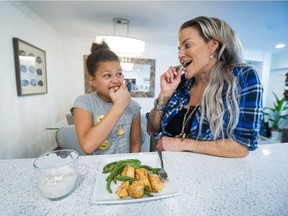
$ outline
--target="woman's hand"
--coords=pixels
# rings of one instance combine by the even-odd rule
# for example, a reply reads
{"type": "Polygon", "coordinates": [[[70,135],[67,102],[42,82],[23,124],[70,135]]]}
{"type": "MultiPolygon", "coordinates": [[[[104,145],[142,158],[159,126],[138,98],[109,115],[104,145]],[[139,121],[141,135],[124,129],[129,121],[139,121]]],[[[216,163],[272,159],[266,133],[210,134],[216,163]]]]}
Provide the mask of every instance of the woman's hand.
{"type": "Polygon", "coordinates": [[[184,144],[181,140],[181,138],[169,137],[163,136],[165,137],[163,137],[157,141],[156,149],[158,150],[165,151],[183,151],[184,149],[184,144]]]}
{"type": "Polygon", "coordinates": [[[178,86],[181,80],[181,73],[182,69],[181,67],[176,70],[173,66],[170,66],[168,70],[160,76],[160,86],[161,90],[160,95],[165,96],[172,96],[172,95],[178,86]]]}

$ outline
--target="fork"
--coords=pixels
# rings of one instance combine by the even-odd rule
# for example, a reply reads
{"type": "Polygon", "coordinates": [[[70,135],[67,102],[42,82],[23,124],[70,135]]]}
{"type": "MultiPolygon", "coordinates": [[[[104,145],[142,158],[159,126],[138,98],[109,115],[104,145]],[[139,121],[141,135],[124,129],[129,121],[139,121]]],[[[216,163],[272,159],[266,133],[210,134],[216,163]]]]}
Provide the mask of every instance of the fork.
{"type": "Polygon", "coordinates": [[[158,150],[158,154],[161,162],[161,168],[159,172],[158,170],[158,174],[162,180],[167,180],[168,178],[167,172],[164,170],[164,167],[162,155],[162,151],[160,150],[158,150]]]}

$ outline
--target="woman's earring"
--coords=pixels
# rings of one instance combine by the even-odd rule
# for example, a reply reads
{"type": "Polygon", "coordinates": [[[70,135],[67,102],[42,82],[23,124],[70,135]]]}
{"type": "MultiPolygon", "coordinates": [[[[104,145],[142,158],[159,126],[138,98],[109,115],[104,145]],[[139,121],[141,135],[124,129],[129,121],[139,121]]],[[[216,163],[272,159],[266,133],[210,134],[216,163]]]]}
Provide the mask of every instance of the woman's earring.
{"type": "Polygon", "coordinates": [[[209,59],[215,58],[214,53],[209,56],[211,58],[209,59]]]}

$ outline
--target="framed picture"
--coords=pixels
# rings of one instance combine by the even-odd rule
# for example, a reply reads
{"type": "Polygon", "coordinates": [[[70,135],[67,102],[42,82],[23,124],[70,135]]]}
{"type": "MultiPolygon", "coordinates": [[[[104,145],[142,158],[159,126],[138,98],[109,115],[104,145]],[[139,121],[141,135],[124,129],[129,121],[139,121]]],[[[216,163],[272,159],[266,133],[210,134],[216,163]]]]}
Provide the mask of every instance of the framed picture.
{"type": "Polygon", "coordinates": [[[42,94],[47,93],[47,82],[46,59],[46,53],[45,51],[26,42],[17,38],[13,38],[14,55],[16,76],[17,90],[18,96],[30,95],[37,94],[42,94]]]}

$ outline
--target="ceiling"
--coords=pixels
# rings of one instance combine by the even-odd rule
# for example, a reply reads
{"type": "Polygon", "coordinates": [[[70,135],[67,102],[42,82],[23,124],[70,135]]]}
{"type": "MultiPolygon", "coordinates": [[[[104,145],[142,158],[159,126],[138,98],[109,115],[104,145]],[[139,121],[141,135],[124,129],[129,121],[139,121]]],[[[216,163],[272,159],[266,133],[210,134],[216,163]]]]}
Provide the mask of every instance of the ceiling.
{"type": "MultiPolygon", "coordinates": [[[[130,20],[129,29],[129,36],[143,40],[147,43],[169,46],[175,46],[175,52],[177,49],[177,34],[179,26],[185,21],[200,15],[218,17],[223,19],[229,23],[237,33],[245,49],[252,49],[258,51],[276,52],[274,45],[279,42],[284,43],[288,46],[288,1],[21,1],[24,5],[34,12],[65,37],[77,38],[94,40],[96,35],[106,34],[127,36],[127,25],[122,25],[116,24],[114,33],[114,27],[113,18],[125,18],[130,20]]],[[[287,47],[281,50],[287,50],[287,47]]]]}

